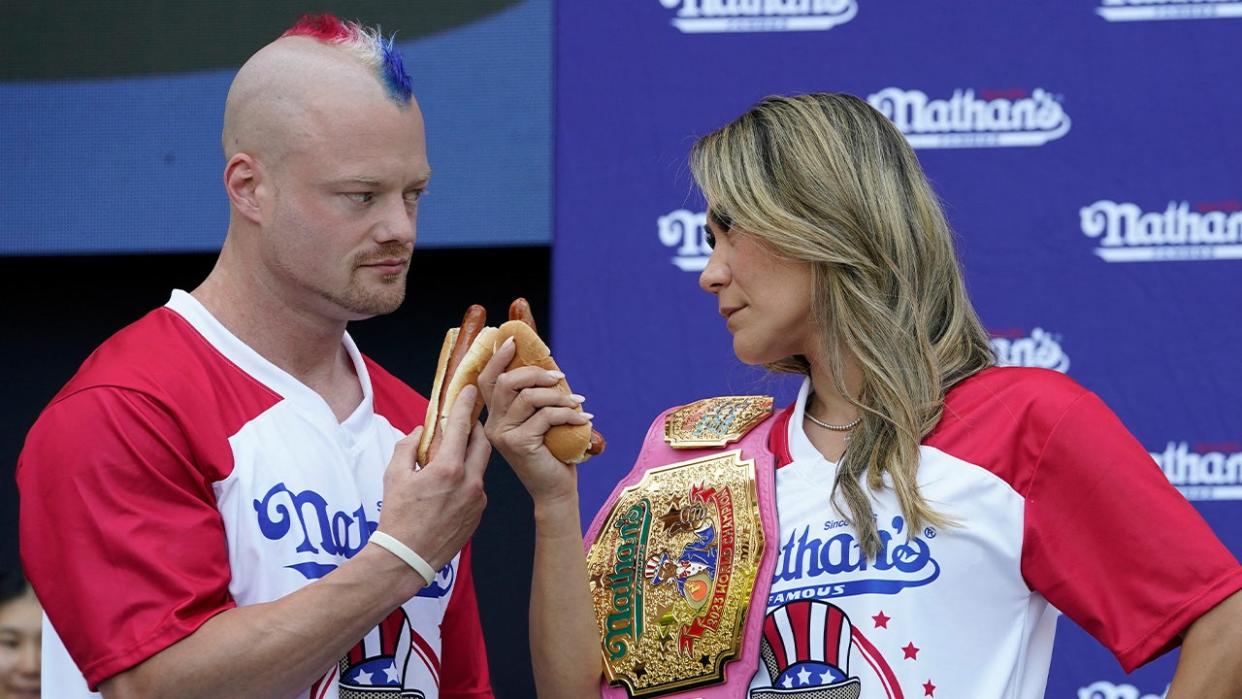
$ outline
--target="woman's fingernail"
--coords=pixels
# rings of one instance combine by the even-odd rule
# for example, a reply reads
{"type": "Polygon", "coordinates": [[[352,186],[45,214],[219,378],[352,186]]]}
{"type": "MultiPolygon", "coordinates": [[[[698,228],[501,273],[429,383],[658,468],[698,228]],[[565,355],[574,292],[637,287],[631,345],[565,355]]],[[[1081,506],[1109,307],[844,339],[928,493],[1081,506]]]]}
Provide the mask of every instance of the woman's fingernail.
{"type": "Polygon", "coordinates": [[[510,336],[505,339],[500,348],[503,349],[513,344],[515,341],[513,336],[510,336]]]}
{"type": "Polygon", "coordinates": [[[547,374],[550,378],[558,380],[565,378],[565,374],[557,370],[547,371],[547,374]]]}
{"type": "Polygon", "coordinates": [[[583,411],[579,414],[581,415],[587,419],[590,420],[594,418],[594,414],[584,411],[583,411]]]}
{"type": "Polygon", "coordinates": [[[578,394],[570,394],[569,398],[573,401],[578,404],[584,403],[586,399],[585,396],[578,394]]]}

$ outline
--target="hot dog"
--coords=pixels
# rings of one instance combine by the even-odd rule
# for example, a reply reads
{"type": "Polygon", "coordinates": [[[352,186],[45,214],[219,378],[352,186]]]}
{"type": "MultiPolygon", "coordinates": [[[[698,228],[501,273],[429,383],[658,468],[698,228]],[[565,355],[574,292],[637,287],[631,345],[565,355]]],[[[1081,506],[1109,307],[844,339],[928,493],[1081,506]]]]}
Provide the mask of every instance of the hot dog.
{"type": "MultiPolygon", "coordinates": [[[[425,466],[434,456],[452,404],[462,389],[476,382],[480,372],[506,339],[513,337],[516,349],[515,354],[506,371],[526,366],[537,366],[550,371],[558,369],[547,346],[535,332],[533,316],[525,299],[516,299],[509,309],[510,320],[497,328],[487,327],[485,310],[473,305],[464,316],[462,327],[448,330],[442,349],[423,432],[417,452],[417,462],[425,466]]],[[[588,425],[555,425],[545,435],[544,442],[554,457],[566,463],[578,463],[603,450],[603,438],[588,425]]],[[[572,393],[566,381],[562,378],[554,387],[566,394],[572,393]]],[[[483,404],[481,400],[476,404],[474,417],[476,421],[483,404]]]]}
{"type": "MultiPolygon", "coordinates": [[[[438,449],[449,410],[458,393],[466,386],[476,381],[479,372],[491,355],[490,351],[484,356],[484,347],[478,346],[478,338],[486,331],[495,329],[486,327],[486,311],[482,306],[472,305],[467,309],[460,327],[450,329],[446,334],[440,356],[422,433],[416,455],[417,464],[422,465],[429,463],[438,449]]],[[[475,406],[471,421],[477,420],[484,404],[480,399],[475,406]]]]}
{"type": "MultiPolygon", "coordinates": [[[[529,304],[526,299],[519,297],[512,302],[509,309],[509,320],[514,321],[520,321],[526,323],[532,331],[537,331],[532,312],[529,304]]],[[[592,428],[587,448],[582,460],[590,456],[597,455],[603,452],[606,446],[606,442],[601,434],[592,428]]]]}

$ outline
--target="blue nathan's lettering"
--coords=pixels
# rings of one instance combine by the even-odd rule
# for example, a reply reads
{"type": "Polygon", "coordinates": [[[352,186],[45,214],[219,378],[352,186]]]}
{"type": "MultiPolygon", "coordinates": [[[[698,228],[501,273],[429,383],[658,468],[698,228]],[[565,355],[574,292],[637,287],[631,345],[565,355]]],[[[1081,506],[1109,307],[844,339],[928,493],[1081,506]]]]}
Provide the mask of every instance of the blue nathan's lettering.
{"type": "Polygon", "coordinates": [[[903,536],[904,522],[902,516],[892,519],[892,531],[879,530],[880,548],[875,558],[868,561],[851,531],[842,531],[827,538],[812,537],[810,526],[790,534],[779,551],[779,563],[773,578],[774,589],[769,598],[769,608],[800,599],[824,599],[862,594],[895,594],[906,588],[927,585],[939,577],[940,567],[933,557],[928,542],[924,538],[903,536]],[[817,579],[825,575],[871,573],[863,576],[853,575],[847,581],[817,579]],[[804,580],[810,585],[789,586],[804,580]]]}
{"type": "MultiPolygon", "coordinates": [[[[916,537],[894,543],[894,533],[881,529],[879,533],[881,545],[874,561],[866,561],[852,531],[843,531],[826,539],[810,537],[810,527],[804,527],[800,534],[792,533],[782,546],[779,567],[774,577],[777,582],[789,581],[826,574],[838,574],[873,569],[877,571],[895,570],[905,573],[918,573],[932,562],[930,549],[923,539],[916,537]]],[[[895,532],[900,533],[904,527],[904,519],[896,516],[892,522],[895,532]]]]}
{"type": "Polygon", "coordinates": [[[296,529],[294,536],[301,538],[295,550],[300,553],[339,555],[348,558],[359,552],[379,524],[367,519],[364,507],[360,504],[354,512],[330,511],[327,501],[317,492],[310,490],[294,493],[282,482],[273,486],[262,499],[253,501],[261,534],[270,540],[280,541],[296,529]]]}

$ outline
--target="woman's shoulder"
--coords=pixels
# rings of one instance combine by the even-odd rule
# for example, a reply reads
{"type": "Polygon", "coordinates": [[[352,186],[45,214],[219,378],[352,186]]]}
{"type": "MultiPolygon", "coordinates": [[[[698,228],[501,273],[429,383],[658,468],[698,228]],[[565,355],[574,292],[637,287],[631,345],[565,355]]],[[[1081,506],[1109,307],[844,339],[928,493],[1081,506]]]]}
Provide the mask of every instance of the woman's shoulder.
{"type": "Polygon", "coordinates": [[[1050,369],[1019,367],[990,367],[960,381],[946,392],[945,400],[946,410],[951,406],[962,407],[982,403],[1015,408],[1061,410],[1090,392],[1066,374],[1050,369]]]}
{"type": "Polygon", "coordinates": [[[992,442],[1008,439],[1037,440],[1048,434],[1068,411],[1084,397],[1093,395],[1071,378],[1053,370],[1016,367],[991,367],[962,380],[947,390],[940,421],[925,441],[931,445],[956,443],[981,439],[992,442]]]}

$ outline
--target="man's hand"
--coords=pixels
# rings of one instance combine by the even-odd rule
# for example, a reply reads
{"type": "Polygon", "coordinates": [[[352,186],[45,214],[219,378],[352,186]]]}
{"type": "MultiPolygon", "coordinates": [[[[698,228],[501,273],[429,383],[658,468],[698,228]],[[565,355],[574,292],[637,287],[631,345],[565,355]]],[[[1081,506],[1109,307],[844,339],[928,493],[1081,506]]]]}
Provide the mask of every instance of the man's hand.
{"type": "Polygon", "coordinates": [[[545,433],[554,425],[579,425],[588,423],[593,415],[575,410],[584,399],[580,396],[567,394],[553,388],[564,375],[537,367],[524,367],[506,372],[506,368],[514,356],[515,348],[511,338],[500,347],[478,377],[478,386],[489,412],[485,428],[486,436],[513,468],[536,503],[577,496],[575,469],[552,456],[543,442],[545,433]]]}
{"type": "Polygon", "coordinates": [[[478,396],[477,388],[470,386],[462,390],[449,413],[441,444],[435,458],[420,470],[416,467],[415,454],[422,431],[421,426],[397,443],[383,480],[384,499],[380,515],[379,529],[400,541],[420,555],[437,571],[444,566],[460,551],[477,527],[486,503],[483,480],[491,449],[482,427],[470,419],[478,396]]]}

